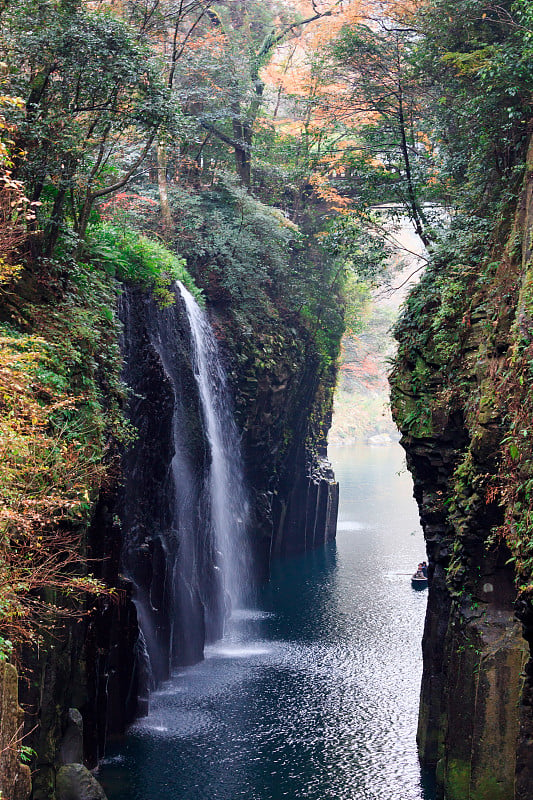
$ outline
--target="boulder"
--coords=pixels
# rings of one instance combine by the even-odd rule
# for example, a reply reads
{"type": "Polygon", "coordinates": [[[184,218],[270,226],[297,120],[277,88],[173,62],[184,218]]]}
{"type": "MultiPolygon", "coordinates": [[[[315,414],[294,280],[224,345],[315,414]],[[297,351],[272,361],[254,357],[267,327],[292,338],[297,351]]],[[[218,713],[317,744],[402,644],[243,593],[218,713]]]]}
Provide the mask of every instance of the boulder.
{"type": "Polygon", "coordinates": [[[106,796],[101,786],[89,770],[83,764],[73,763],[64,766],[59,769],[56,779],[56,800],[107,800],[106,796]]]}

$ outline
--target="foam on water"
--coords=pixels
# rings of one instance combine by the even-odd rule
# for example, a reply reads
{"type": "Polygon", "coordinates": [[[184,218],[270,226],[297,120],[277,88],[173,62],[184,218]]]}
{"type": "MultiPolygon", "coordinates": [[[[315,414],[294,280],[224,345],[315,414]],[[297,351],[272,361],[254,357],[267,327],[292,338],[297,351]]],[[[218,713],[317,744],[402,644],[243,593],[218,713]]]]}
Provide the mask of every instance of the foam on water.
{"type": "Polygon", "coordinates": [[[231,615],[231,619],[233,622],[246,621],[251,621],[267,619],[272,616],[273,616],[271,612],[267,612],[259,609],[247,609],[244,608],[240,609],[234,609],[231,615]]]}
{"type": "Polygon", "coordinates": [[[234,658],[238,659],[255,658],[259,656],[267,655],[272,652],[272,647],[268,647],[259,644],[235,645],[229,645],[219,644],[206,648],[206,658],[219,658],[230,659],[234,658]]]}
{"type": "Polygon", "coordinates": [[[355,521],[349,521],[339,521],[337,524],[337,531],[345,531],[366,530],[365,526],[359,522],[355,521]]]}

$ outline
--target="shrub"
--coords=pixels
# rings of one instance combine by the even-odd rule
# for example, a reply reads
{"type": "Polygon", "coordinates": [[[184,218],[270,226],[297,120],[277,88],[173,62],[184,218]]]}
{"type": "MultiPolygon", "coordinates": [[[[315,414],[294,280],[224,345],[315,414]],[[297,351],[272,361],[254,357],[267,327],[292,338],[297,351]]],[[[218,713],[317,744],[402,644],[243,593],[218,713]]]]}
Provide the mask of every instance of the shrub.
{"type": "Polygon", "coordinates": [[[100,266],[113,275],[124,281],[141,284],[151,289],[162,304],[169,304],[173,302],[173,296],[168,287],[175,281],[181,281],[200,302],[201,294],[187,271],[185,259],[171,252],[161,243],[129,228],[124,228],[108,223],[103,223],[92,228],[88,234],[85,252],[91,263],[100,266]]]}

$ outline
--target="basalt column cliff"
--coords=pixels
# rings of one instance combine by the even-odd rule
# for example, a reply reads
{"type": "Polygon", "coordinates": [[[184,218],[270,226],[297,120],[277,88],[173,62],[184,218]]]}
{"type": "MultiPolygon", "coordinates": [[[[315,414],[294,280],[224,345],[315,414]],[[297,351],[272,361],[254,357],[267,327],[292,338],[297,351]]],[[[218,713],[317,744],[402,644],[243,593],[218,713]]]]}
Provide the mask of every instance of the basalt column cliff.
{"type": "Polygon", "coordinates": [[[430,590],[423,645],[424,665],[418,735],[422,763],[436,768],[440,796],[453,800],[528,800],[533,784],[533,664],[530,653],[533,642],[533,554],[531,542],[533,357],[533,151],[530,147],[519,200],[495,221],[492,238],[484,253],[456,252],[433,262],[412,292],[398,326],[399,353],[392,376],[393,407],[414,482],[429,555],[430,590]]]}
{"type": "MultiPolygon", "coordinates": [[[[112,444],[107,475],[82,538],[95,574],[118,593],[98,600],[87,617],[69,621],[44,636],[38,658],[28,652],[27,665],[32,680],[22,682],[29,745],[35,752],[32,795],[40,800],[67,796],[71,786],[97,787],[84,765],[94,766],[104,753],[106,737],[123,730],[126,723],[147,710],[150,691],[168,676],[173,666],[194,663],[202,658],[205,643],[220,637],[232,605],[246,602],[247,589],[259,575],[266,573],[273,553],[310,549],[335,535],[337,485],[324,457],[335,369],[324,370],[306,327],[292,319],[290,329],[278,328],[275,344],[279,357],[266,364],[264,336],[249,338],[246,361],[234,345],[229,321],[214,309],[203,311],[185,287],[172,286],[165,302],[141,286],[128,284],[115,296],[121,329],[121,360],[116,362],[126,388],[126,413],[130,427],[119,450],[112,444]],[[234,396],[242,432],[234,422],[234,396]],[[213,337],[210,315],[220,343],[213,337]],[[229,368],[232,388],[225,377],[229,368]]],[[[6,762],[4,782],[22,800],[27,790],[27,769],[18,772],[15,764],[6,762]]],[[[15,682],[5,683],[5,707],[12,706],[17,720],[15,682]]]]}

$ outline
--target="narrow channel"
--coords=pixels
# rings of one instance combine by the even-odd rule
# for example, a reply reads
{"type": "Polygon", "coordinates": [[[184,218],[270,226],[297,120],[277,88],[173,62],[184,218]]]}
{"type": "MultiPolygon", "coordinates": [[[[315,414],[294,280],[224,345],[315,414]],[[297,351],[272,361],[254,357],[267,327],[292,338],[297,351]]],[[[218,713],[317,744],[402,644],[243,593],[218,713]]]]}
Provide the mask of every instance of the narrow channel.
{"type": "Polygon", "coordinates": [[[330,448],[330,456],[342,490],[337,541],[328,548],[275,564],[270,582],[263,587],[257,609],[237,612],[223,641],[208,648],[204,662],[178,672],[152,697],[150,715],[134,725],[120,747],[109,753],[99,776],[110,800],[301,800],[433,800],[433,788],[421,778],[415,739],[421,667],[421,640],[427,593],[411,589],[409,574],[425,554],[410,480],[399,444],[380,447],[361,445],[330,448]]]}

